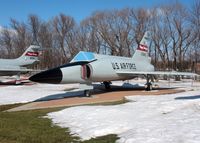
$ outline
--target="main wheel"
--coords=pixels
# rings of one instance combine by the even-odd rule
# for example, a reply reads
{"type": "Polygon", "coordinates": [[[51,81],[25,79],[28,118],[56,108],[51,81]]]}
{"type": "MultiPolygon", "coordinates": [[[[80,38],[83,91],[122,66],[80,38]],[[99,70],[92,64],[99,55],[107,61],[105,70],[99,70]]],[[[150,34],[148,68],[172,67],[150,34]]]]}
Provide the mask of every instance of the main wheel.
{"type": "Polygon", "coordinates": [[[22,85],[22,82],[19,80],[15,80],[15,85],[22,85]]]}
{"type": "Polygon", "coordinates": [[[84,94],[86,97],[90,97],[91,95],[89,90],[85,90],[84,93],[84,94]]]}
{"type": "Polygon", "coordinates": [[[111,85],[110,87],[111,82],[104,81],[103,83],[105,87],[106,91],[107,90],[111,89],[111,85]]]}
{"type": "Polygon", "coordinates": [[[149,81],[149,83],[146,83],[146,91],[151,91],[152,89],[152,85],[149,81]]]}

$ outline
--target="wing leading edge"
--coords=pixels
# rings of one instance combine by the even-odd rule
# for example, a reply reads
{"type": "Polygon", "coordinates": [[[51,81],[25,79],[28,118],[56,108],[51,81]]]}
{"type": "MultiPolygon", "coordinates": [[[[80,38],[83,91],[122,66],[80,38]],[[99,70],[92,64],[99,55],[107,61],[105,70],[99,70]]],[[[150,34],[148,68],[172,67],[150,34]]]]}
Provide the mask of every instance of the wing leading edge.
{"type": "Polygon", "coordinates": [[[199,76],[198,74],[187,72],[179,72],[173,71],[169,72],[163,71],[116,71],[117,74],[130,75],[172,75],[177,76],[175,75],[182,76],[199,76]]]}

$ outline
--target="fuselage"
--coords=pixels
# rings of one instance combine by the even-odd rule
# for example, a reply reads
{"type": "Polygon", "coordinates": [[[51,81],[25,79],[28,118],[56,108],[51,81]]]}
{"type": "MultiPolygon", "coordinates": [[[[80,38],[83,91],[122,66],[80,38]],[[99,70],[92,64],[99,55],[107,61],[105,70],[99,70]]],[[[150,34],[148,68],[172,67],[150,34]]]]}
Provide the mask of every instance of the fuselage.
{"type": "Polygon", "coordinates": [[[128,75],[124,76],[124,75],[117,74],[117,71],[153,71],[154,69],[154,67],[150,64],[147,63],[147,64],[144,63],[134,62],[132,58],[119,57],[113,56],[105,56],[104,58],[100,59],[97,60],[84,65],[80,65],[69,68],[61,68],[62,73],[64,78],[62,79],[61,83],[75,83],[80,82],[78,83],[93,82],[111,81],[120,80],[125,80],[134,78],[137,75],[128,75]],[[76,78],[76,81],[73,80],[76,78]]]}
{"type": "Polygon", "coordinates": [[[14,75],[19,73],[16,71],[11,71],[14,69],[20,69],[18,62],[16,59],[0,59],[0,69],[8,69],[5,71],[1,70],[0,72],[0,76],[9,76],[14,75]],[[10,68],[10,72],[9,70],[10,68]]]}
{"type": "Polygon", "coordinates": [[[30,78],[33,81],[47,83],[64,83],[62,84],[69,83],[83,83],[100,82],[107,81],[124,80],[131,79],[137,76],[138,75],[122,75],[117,73],[117,72],[122,71],[154,71],[154,67],[150,64],[149,60],[144,61],[140,62],[141,61],[136,61],[135,62],[133,58],[120,57],[116,56],[100,55],[95,54],[96,59],[95,60],[87,62],[88,61],[79,61],[71,63],[52,69],[42,72],[30,78]]]}
{"type": "MultiPolygon", "coordinates": [[[[37,60],[39,59],[32,59],[31,60],[25,57],[21,58],[11,59],[0,59],[0,61],[1,67],[6,66],[20,66],[18,67],[22,66],[26,66],[34,63],[35,62],[39,61],[37,60]],[[33,63],[33,60],[35,61],[33,63]]],[[[34,58],[36,57],[31,57],[34,58]]]]}
{"type": "MultiPolygon", "coordinates": [[[[38,58],[36,57],[26,57],[24,56],[19,58],[13,59],[0,59],[0,76],[10,76],[18,74],[20,69],[26,69],[26,66],[33,64],[38,62],[38,58]]],[[[21,73],[23,73],[22,71],[21,73]]]]}

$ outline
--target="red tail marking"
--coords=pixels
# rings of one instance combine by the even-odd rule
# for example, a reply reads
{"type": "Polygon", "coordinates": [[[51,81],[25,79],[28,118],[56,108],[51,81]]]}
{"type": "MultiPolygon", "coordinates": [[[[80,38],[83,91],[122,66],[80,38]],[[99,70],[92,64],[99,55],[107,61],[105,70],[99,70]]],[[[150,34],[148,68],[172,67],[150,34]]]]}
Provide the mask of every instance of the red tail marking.
{"type": "Polygon", "coordinates": [[[139,50],[143,51],[148,52],[148,48],[147,45],[143,45],[141,43],[138,47],[138,51],[139,50]]]}
{"type": "Polygon", "coordinates": [[[24,55],[27,56],[31,56],[38,57],[39,55],[39,53],[37,52],[28,52],[24,55]]]}

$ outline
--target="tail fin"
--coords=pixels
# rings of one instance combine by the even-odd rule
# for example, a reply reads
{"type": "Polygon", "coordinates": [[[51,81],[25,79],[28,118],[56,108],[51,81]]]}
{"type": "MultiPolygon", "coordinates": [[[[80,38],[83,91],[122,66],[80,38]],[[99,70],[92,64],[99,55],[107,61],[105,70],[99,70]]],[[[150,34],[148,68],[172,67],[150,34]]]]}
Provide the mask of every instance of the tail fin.
{"type": "Polygon", "coordinates": [[[27,47],[27,49],[18,59],[21,66],[24,66],[32,64],[39,61],[38,56],[39,58],[39,51],[41,51],[41,47],[36,45],[30,45],[28,49],[27,47]]]}
{"type": "Polygon", "coordinates": [[[133,58],[137,60],[141,60],[148,59],[149,61],[149,55],[148,55],[150,43],[150,32],[148,31],[146,32],[145,33],[141,41],[140,40],[140,45],[139,43],[138,47],[133,55],[132,59],[133,58]]]}

